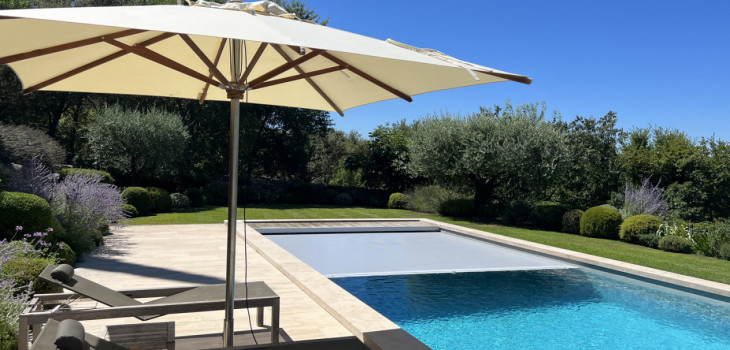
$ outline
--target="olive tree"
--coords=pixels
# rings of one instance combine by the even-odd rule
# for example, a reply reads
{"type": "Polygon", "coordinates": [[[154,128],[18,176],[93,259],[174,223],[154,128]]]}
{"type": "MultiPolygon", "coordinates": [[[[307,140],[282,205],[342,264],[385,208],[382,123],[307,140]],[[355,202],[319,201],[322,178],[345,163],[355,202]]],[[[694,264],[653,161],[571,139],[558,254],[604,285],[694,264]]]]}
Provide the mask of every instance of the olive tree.
{"type": "Polygon", "coordinates": [[[135,110],[123,110],[120,106],[103,107],[97,116],[88,126],[86,134],[88,141],[85,158],[93,166],[107,171],[131,184],[145,183],[146,181],[162,179],[178,175],[190,136],[179,115],[154,109],[146,113],[135,110]]]}
{"type": "Polygon", "coordinates": [[[505,108],[481,108],[480,112],[464,117],[447,114],[423,119],[415,129],[410,142],[411,160],[410,169],[413,174],[453,188],[466,188],[474,192],[476,207],[484,206],[488,200],[495,199],[502,202],[520,199],[543,199],[546,189],[561,178],[565,167],[567,152],[563,134],[555,124],[544,121],[544,108],[534,104],[521,105],[514,109],[508,102],[505,108]]]}

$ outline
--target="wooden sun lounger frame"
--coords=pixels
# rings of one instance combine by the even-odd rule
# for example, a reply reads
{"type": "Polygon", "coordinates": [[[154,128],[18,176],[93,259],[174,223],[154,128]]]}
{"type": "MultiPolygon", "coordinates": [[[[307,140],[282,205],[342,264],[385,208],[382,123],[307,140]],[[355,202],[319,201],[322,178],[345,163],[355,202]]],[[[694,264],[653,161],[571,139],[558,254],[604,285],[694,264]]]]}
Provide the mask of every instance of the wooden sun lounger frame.
{"type": "MultiPolygon", "coordinates": [[[[51,294],[36,294],[31,300],[28,306],[19,317],[18,350],[27,350],[30,339],[30,331],[32,326],[33,334],[39,334],[44,323],[49,319],[60,321],[66,319],[74,319],[79,321],[127,317],[146,316],[223,310],[225,306],[225,300],[184,302],[165,304],[144,304],[132,306],[108,307],[89,309],[66,310],[62,309],[56,311],[43,309],[44,305],[62,304],[68,300],[90,299],[84,295],[76,293],[53,293],[51,294]]],[[[271,343],[278,343],[279,337],[280,298],[273,291],[271,295],[260,297],[252,297],[247,300],[237,298],[234,302],[234,309],[257,307],[257,326],[263,326],[263,307],[271,307],[271,343]]],[[[170,296],[197,288],[202,286],[127,290],[118,291],[133,298],[154,298],[170,296]]],[[[249,289],[268,287],[264,282],[249,282],[249,289]]]]}

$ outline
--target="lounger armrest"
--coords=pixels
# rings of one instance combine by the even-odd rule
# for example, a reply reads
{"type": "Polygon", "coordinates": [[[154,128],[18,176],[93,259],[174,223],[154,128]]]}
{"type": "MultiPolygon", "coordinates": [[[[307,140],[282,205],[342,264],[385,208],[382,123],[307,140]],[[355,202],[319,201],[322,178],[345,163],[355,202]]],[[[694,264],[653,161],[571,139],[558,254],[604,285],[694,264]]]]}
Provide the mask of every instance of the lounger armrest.
{"type": "MultiPolygon", "coordinates": [[[[223,310],[225,305],[225,301],[215,300],[217,301],[199,301],[179,303],[161,304],[149,305],[151,304],[144,304],[131,306],[109,307],[94,309],[87,309],[69,310],[61,312],[44,311],[27,314],[21,314],[20,318],[26,319],[28,324],[34,324],[43,323],[50,318],[58,320],[68,319],[83,320],[91,320],[113,318],[167,314],[190,313],[206,311],[223,310]]],[[[278,297],[269,299],[249,300],[248,307],[259,307],[271,306],[278,297]]],[[[234,308],[244,308],[248,305],[245,300],[236,300],[234,303],[234,308]]]]}

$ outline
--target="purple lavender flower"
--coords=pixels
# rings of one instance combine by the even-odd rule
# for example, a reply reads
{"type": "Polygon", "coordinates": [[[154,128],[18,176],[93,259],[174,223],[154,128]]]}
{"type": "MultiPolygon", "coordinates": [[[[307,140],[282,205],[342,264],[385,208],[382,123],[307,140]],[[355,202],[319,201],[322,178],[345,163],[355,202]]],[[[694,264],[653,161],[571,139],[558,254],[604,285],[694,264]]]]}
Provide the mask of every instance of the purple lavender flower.
{"type": "Polygon", "coordinates": [[[16,226],[15,230],[18,231],[22,231],[23,229],[23,227],[19,225],[17,226],[16,226]]]}
{"type": "Polygon", "coordinates": [[[99,174],[77,173],[67,176],[55,186],[51,203],[52,210],[56,213],[60,213],[60,218],[67,230],[67,234],[75,239],[89,250],[94,247],[93,237],[97,234],[99,227],[119,225],[119,220],[126,218],[122,206],[124,202],[117,187],[113,185],[102,183],[102,178],[99,174]]]}
{"type": "Polygon", "coordinates": [[[58,250],[64,250],[63,244],[61,243],[57,243],[57,246],[58,250]]]}
{"type": "Polygon", "coordinates": [[[35,232],[34,234],[33,232],[33,237],[43,237],[43,233],[41,232],[35,232]]]}
{"type": "Polygon", "coordinates": [[[23,237],[25,239],[31,238],[33,236],[30,234],[24,234],[23,237]]]}
{"type": "Polygon", "coordinates": [[[48,233],[53,232],[53,228],[50,228],[50,226],[47,230],[48,233]]]}
{"type": "Polygon", "coordinates": [[[655,215],[661,217],[665,216],[668,211],[668,206],[666,198],[663,193],[663,189],[659,188],[659,183],[652,185],[649,178],[645,178],[640,186],[629,184],[625,184],[624,199],[624,203],[623,207],[620,211],[624,219],[635,215],[646,214],[655,215]]]}

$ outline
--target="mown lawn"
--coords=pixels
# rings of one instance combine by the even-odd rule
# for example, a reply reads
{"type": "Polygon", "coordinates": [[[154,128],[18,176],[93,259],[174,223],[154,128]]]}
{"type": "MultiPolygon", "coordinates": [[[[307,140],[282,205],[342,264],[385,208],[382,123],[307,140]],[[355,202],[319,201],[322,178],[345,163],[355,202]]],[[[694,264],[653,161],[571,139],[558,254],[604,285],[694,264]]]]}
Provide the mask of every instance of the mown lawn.
{"type": "MultiPolygon", "coordinates": [[[[470,220],[455,220],[450,218],[404,210],[353,207],[282,205],[273,205],[246,208],[246,220],[275,219],[349,219],[372,218],[426,218],[543,244],[631,263],[723,283],[730,284],[730,261],[695,255],[671,253],[618,241],[585,237],[557,232],[507,226],[470,220]]],[[[227,219],[227,207],[208,207],[200,209],[193,209],[183,212],[167,213],[130,219],[128,225],[189,224],[220,223],[227,219]]],[[[238,209],[238,220],[243,219],[243,208],[238,209]]]]}

